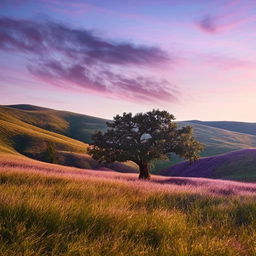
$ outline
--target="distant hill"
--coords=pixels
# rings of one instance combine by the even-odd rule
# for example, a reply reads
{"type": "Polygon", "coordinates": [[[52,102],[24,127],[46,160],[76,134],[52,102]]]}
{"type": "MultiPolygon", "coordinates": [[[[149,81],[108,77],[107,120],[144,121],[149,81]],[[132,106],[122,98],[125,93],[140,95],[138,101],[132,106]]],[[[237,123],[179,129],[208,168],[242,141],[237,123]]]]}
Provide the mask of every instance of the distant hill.
{"type": "Polygon", "coordinates": [[[225,129],[226,130],[238,132],[247,134],[256,135],[256,123],[241,122],[225,121],[208,121],[190,120],[192,121],[187,121],[191,123],[205,125],[217,128],[225,129]]]}
{"type": "Polygon", "coordinates": [[[193,177],[201,177],[208,178],[225,179],[256,182],[256,149],[245,149],[224,154],[216,156],[203,158],[191,165],[189,162],[183,162],[161,171],[159,174],[167,176],[193,177]]]}
{"type": "MultiPolygon", "coordinates": [[[[22,121],[49,131],[55,132],[72,138],[87,143],[91,143],[91,135],[97,130],[106,130],[106,122],[110,120],[74,113],[72,112],[55,110],[36,106],[20,104],[22,105],[14,105],[3,107],[8,112],[10,116],[16,115],[15,116],[22,121]]],[[[247,134],[243,134],[200,124],[198,124],[192,121],[193,122],[179,122],[180,126],[190,125],[194,128],[194,132],[197,139],[201,142],[206,145],[203,156],[208,156],[220,154],[240,149],[255,147],[256,145],[256,136],[252,136],[247,134]]],[[[2,112],[1,108],[0,112],[2,112]]]]}
{"type": "MultiPolygon", "coordinates": [[[[0,106],[0,151],[6,151],[19,152],[28,155],[36,151],[40,151],[45,141],[52,141],[57,144],[59,151],[66,151],[76,153],[77,158],[77,162],[81,162],[81,157],[77,154],[85,152],[87,147],[87,143],[91,143],[91,135],[97,130],[105,131],[106,127],[106,122],[110,120],[75,113],[66,111],[55,110],[37,106],[22,104],[20,105],[0,106]]],[[[190,125],[194,128],[195,137],[206,146],[202,154],[204,157],[216,155],[236,150],[256,147],[256,136],[213,127],[193,121],[187,122],[179,122],[179,126],[190,125]]],[[[155,161],[152,167],[152,172],[158,172],[158,170],[166,168],[173,164],[184,160],[174,156],[172,161],[155,161]]]]}
{"type": "MultiPolygon", "coordinates": [[[[242,133],[234,132],[227,130],[204,125],[186,121],[187,122],[181,122],[177,123],[181,126],[185,126],[188,125],[192,126],[194,130],[194,134],[198,141],[199,141],[205,145],[205,148],[201,154],[201,156],[205,157],[217,155],[241,149],[245,149],[252,148],[256,147],[256,136],[242,133]]],[[[179,158],[174,155],[171,161],[166,161],[158,160],[154,163],[152,168],[153,172],[158,172],[158,170],[166,168],[173,164],[178,163],[185,160],[179,158]]]]}
{"type": "Polygon", "coordinates": [[[249,148],[256,147],[256,136],[254,135],[246,134],[237,132],[233,132],[228,130],[223,129],[195,123],[191,122],[180,122],[179,124],[182,126],[189,125],[194,128],[194,134],[197,139],[202,143],[206,145],[206,147],[202,155],[205,156],[209,156],[216,155],[236,150],[249,148]]]}
{"type": "Polygon", "coordinates": [[[33,111],[38,110],[36,111],[47,110],[51,110],[51,109],[43,107],[33,105],[25,104],[18,104],[16,105],[7,105],[4,107],[8,107],[20,110],[24,110],[33,111]]]}

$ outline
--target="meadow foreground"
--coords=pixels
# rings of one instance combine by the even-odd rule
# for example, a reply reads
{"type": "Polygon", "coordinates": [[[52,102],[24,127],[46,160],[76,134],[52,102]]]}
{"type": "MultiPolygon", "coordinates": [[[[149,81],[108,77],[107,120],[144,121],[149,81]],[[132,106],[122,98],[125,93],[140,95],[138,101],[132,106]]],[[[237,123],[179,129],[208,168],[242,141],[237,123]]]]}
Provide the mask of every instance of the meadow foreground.
{"type": "Polygon", "coordinates": [[[256,255],[256,246],[255,242],[256,234],[256,184],[196,178],[167,178],[153,175],[152,181],[137,181],[137,174],[122,174],[109,171],[91,171],[43,163],[20,156],[1,154],[0,162],[0,255],[7,255],[256,255]]]}

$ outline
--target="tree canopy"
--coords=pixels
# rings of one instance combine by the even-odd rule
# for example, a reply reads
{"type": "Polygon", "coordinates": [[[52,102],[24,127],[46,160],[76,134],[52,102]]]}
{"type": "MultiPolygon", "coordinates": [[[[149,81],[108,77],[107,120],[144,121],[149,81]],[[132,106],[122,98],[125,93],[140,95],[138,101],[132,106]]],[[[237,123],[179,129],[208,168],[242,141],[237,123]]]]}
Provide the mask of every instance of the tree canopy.
{"type": "Polygon", "coordinates": [[[178,128],[176,123],[174,122],[175,118],[174,116],[166,111],[154,110],[144,113],[139,113],[133,116],[132,113],[123,113],[123,116],[116,115],[113,122],[107,122],[108,130],[104,133],[100,131],[95,133],[93,136],[93,144],[89,149],[89,153],[96,161],[109,163],[116,161],[121,161],[121,162],[129,160],[134,161],[139,167],[140,171],[139,178],[144,179],[149,179],[149,162],[156,159],[168,159],[168,153],[172,152],[192,162],[199,158],[199,154],[203,147],[193,136],[193,131],[191,126],[189,126],[178,128]]]}

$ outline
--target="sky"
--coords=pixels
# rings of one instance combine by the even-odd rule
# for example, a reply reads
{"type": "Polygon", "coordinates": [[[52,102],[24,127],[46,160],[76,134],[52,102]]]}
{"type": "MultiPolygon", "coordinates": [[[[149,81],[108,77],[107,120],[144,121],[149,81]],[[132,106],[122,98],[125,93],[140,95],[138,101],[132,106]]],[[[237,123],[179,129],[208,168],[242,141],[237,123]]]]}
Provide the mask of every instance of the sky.
{"type": "Polygon", "coordinates": [[[0,0],[0,104],[29,104],[70,111],[106,118],[125,112],[135,113],[148,111],[154,108],[166,110],[175,115],[177,120],[219,120],[256,122],[256,0],[131,0],[127,1],[113,0],[72,0],[0,0]]]}

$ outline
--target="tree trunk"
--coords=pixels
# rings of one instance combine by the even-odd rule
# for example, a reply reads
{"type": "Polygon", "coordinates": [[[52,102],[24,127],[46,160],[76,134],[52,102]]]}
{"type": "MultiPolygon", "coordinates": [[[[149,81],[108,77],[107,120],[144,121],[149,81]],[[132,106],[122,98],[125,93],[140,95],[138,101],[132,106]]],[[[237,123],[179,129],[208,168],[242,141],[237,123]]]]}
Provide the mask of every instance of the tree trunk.
{"type": "Polygon", "coordinates": [[[150,178],[148,164],[146,163],[141,163],[143,164],[139,164],[139,173],[140,171],[139,175],[139,179],[144,179],[149,180],[150,178]]]}

